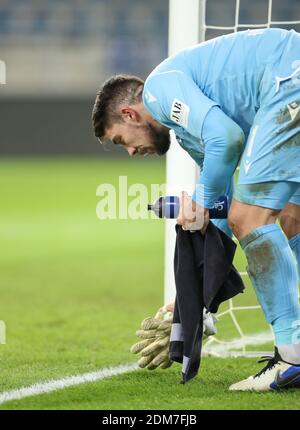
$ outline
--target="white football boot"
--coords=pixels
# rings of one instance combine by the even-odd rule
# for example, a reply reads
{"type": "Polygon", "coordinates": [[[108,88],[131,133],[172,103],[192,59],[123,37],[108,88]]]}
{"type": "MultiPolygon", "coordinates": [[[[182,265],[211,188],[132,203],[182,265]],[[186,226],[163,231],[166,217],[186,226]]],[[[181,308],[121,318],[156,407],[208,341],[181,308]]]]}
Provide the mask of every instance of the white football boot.
{"type": "Polygon", "coordinates": [[[285,362],[281,357],[276,346],[275,348],[275,353],[274,357],[264,357],[260,362],[268,360],[267,364],[259,373],[239,382],[234,384],[229,387],[229,391],[256,391],[261,392],[275,390],[294,388],[300,388],[300,365],[295,365],[285,362]]]}

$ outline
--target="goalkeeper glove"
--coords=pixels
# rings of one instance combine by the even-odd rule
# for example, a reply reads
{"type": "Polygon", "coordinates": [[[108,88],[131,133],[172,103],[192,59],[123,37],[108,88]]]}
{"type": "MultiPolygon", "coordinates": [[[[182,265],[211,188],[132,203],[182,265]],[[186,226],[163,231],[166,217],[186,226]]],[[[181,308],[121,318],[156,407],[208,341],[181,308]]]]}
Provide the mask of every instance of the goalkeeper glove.
{"type": "Polygon", "coordinates": [[[141,340],[133,345],[130,350],[135,354],[139,353],[141,357],[138,361],[139,367],[148,369],[149,370],[153,370],[159,367],[163,369],[170,367],[173,363],[169,358],[169,349],[170,337],[173,315],[170,311],[164,315],[160,309],[155,316],[144,319],[141,324],[141,329],[136,332],[136,334],[141,340]]]}
{"type": "MultiPolygon", "coordinates": [[[[166,312],[166,307],[162,307],[154,317],[149,317],[143,320],[141,324],[141,329],[136,332],[136,334],[141,340],[133,345],[130,350],[132,353],[142,355],[138,362],[139,367],[153,370],[159,367],[163,369],[170,367],[173,363],[169,358],[169,351],[170,337],[173,318],[173,312],[166,312]]],[[[203,338],[216,334],[217,331],[215,325],[217,318],[213,315],[204,309],[203,314],[203,338]]]]}

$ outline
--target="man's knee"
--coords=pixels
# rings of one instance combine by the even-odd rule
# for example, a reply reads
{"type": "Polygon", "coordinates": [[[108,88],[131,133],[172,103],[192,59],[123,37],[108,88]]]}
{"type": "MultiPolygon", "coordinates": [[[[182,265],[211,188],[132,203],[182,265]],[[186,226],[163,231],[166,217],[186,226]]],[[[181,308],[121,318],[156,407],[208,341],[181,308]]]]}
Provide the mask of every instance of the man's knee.
{"type": "Polygon", "coordinates": [[[253,230],[263,225],[274,223],[279,212],[272,209],[266,208],[245,204],[233,199],[233,200],[228,217],[228,223],[233,233],[239,241],[253,230]]]}
{"type": "Polygon", "coordinates": [[[280,212],[279,219],[281,227],[286,235],[288,239],[289,239],[300,233],[300,206],[290,203],[288,203],[284,209],[280,212]]]}
{"type": "Polygon", "coordinates": [[[242,236],[242,231],[244,227],[243,222],[243,218],[239,215],[238,211],[234,210],[230,210],[228,217],[228,223],[229,227],[232,231],[235,237],[237,237],[239,240],[242,236]]]}
{"type": "Polygon", "coordinates": [[[228,217],[228,224],[234,235],[238,240],[242,239],[244,237],[253,230],[252,224],[250,220],[246,217],[243,210],[240,211],[235,208],[234,208],[230,210],[228,217]]]}

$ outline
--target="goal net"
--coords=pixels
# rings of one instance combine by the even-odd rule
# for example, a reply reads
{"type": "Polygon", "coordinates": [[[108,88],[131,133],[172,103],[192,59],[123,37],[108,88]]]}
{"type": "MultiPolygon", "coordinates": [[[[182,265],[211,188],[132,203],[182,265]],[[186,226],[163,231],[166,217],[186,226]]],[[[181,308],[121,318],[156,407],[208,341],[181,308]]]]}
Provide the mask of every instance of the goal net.
{"type": "MultiPolygon", "coordinates": [[[[278,27],[288,29],[293,29],[300,32],[300,15],[299,0],[254,0],[250,2],[246,0],[189,0],[185,3],[180,0],[170,0],[169,41],[169,51],[170,55],[190,45],[222,35],[248,29],[258,29],[270,27],[278,27]]],[[[273,337],[271,329],[265,321],[262,311],[258,303],[252,286],[246,271],[246,259],[238,245],[235,262],[246,286],[246,292],[222,305],[217,316],[218,320],[218,334],[209,338],[204,342],[203,355],[228,356],[258,356],[270,353],[273,349],[273,337]]],[[[198,173],[197,168],[192,160],[188,160],[178,145],[172,145],[173,147],[167,157],[167,188],[174,190],[178,184],[194,183],[198,173]],[[176,166],[181,165],[180,177],[176,166]]],[[[165,302],[169,302],[174,298],[175,292],[173,272],[173,253],[175,240],[174,225],[171,221],[166,221],[165,272],[165,302]]]]}

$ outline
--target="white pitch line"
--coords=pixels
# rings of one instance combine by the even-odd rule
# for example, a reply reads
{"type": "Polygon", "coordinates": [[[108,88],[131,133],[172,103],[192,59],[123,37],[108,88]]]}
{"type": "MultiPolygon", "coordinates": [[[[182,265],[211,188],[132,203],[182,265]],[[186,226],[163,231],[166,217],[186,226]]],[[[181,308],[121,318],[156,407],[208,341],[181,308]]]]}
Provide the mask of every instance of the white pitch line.
{"type": "Polygon", "coordinates": [[[138,369],[137,363],[131,363],[108,368],[104,368],[100,370],[79,375],[67,377],[42,383],[37,383],[30,386],[7,391],[0,393],[0,404],[13,400],[18,400],[32,396],[51,392],[68,387],[81,384],[100,380],[125,373],[134,371],[138,369]]]}

